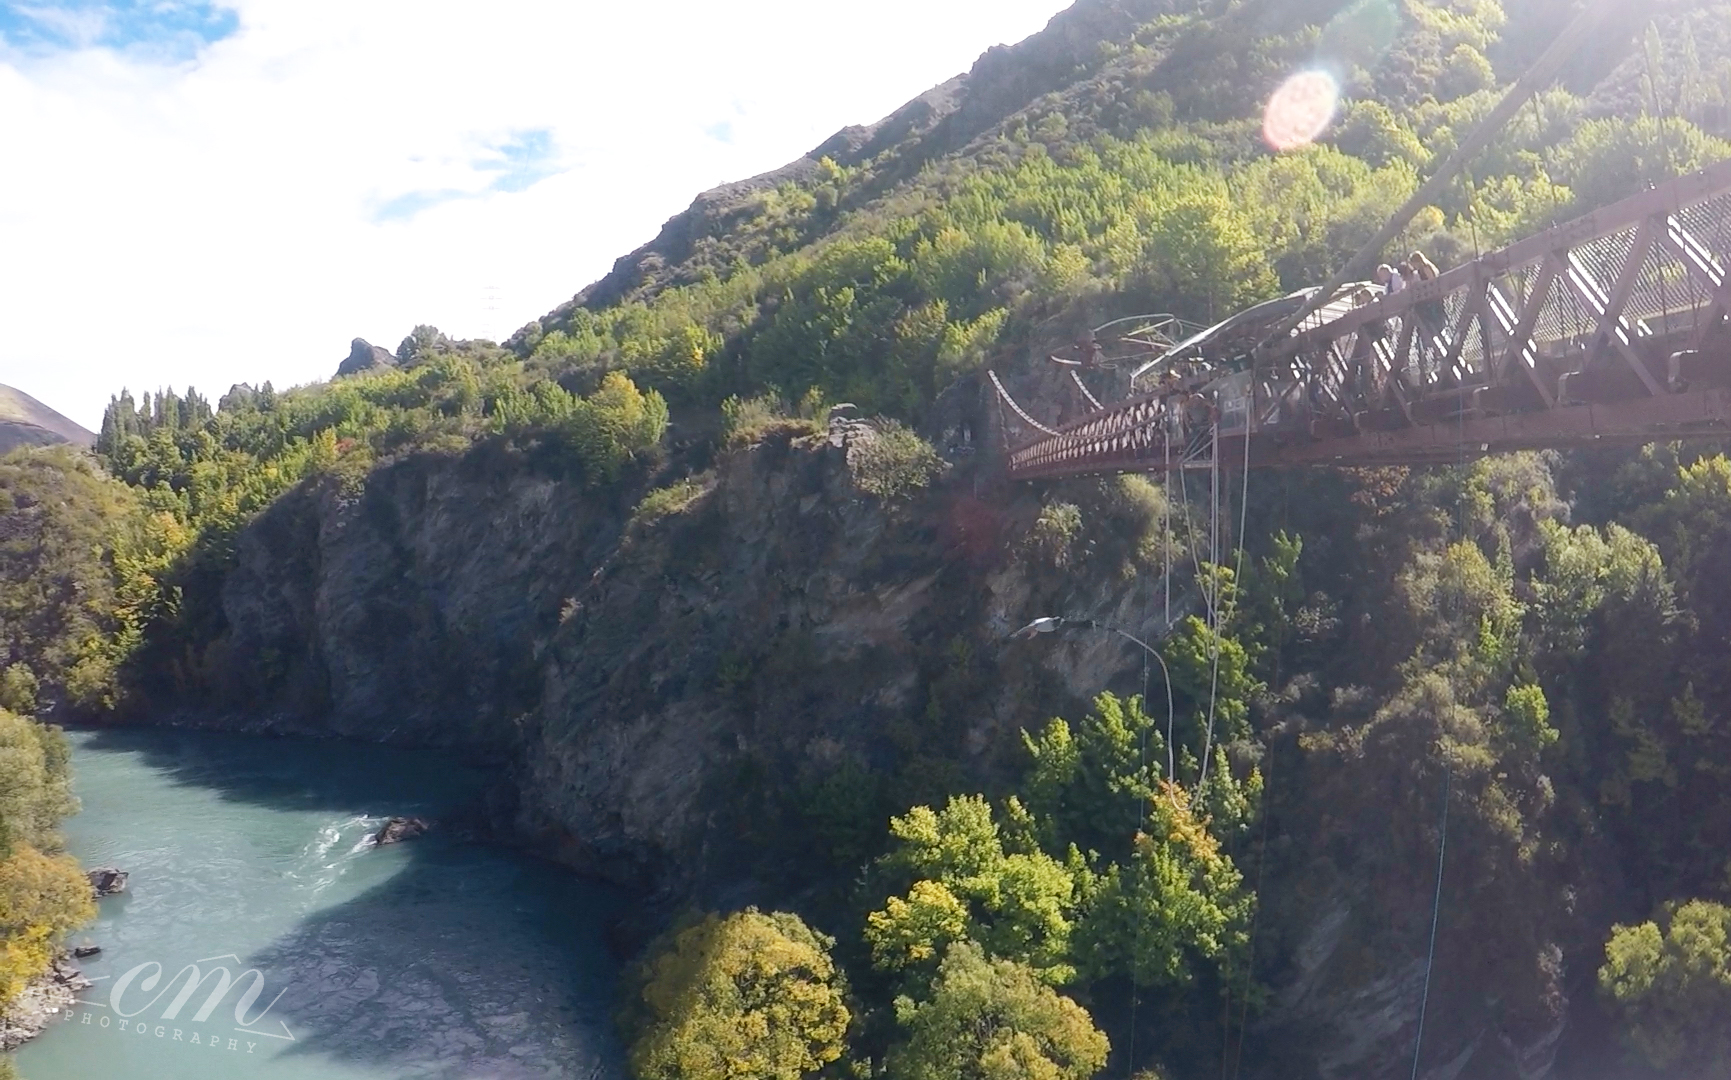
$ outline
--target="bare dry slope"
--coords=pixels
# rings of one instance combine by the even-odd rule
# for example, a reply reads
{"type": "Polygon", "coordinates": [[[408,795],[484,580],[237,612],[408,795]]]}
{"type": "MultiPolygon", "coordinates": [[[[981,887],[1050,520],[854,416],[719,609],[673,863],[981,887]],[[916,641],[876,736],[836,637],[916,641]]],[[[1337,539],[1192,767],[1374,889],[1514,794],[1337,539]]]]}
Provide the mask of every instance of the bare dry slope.
{"type": "Polygon", "coordinates": [[[94,445],[96,437],[93,433],[28,395],[4,384],[0,384],[0,455],[23,445],[48,445],[65,442],[87,447],[94,445]]]}

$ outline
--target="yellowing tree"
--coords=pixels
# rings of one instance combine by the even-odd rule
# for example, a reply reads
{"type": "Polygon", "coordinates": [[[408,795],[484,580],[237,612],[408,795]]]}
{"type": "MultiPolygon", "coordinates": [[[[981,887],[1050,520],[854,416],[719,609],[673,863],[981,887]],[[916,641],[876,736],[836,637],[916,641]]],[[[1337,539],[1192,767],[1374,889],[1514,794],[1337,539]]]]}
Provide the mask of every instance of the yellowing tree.
{"type": "Polygon", "coordinates": [[[23,987],[26,981],[46,970],[63,935],[94,917],[95,909],[87,879],[70,856],[50,857],[21,842],[0,865],[0,1002],[9,1002],[23,987]]]}
{"type": "Polygon", "coordinates": [[[796,915],[748,910],[724,917],[713,914],[675,935],[666,948],[645,965],[638,1007],[647,1019],[630,1052],[631,1071],[641,1080],[794,1080],[840,1058],[851,1017],[845,1003],[845,982],[827,952],[833,941],[810,930],[796,915]]]}
{"type": "Polygon", "coordinates": [[[891,1080],[1085,1080],[1105,1066],[1110,1044],[1081,1006],[1051,989],[1026,965],[1006,960],[989,961],[977,943],[952,944],[939,968],[930,999],[920,1004],[905,996],[896,1003],[897,1020],[910,1032],[908,1041],[891,1052],[888,1063],[891,1080]]]}

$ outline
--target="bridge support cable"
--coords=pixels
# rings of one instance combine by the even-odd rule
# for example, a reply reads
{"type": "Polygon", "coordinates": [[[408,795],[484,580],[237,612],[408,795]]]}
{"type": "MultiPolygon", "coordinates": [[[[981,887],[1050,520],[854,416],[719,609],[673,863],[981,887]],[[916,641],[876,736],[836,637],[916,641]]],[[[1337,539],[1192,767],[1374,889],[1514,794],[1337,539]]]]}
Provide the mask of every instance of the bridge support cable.
{"type": "Polygon", "coordinates": [[[1018,416],[1025,423],[1031,427],[1049,436],[1060,436],[1060,432],[1042,424],[1029,415],[1008,393],[995,371],[988,371],[987,374],[1002,402],[1006,403],[1018,416]]]}
{"type": "MultiPolygon", "coordinates": [[[[1250,428],[1247,423],[1245,433],[1245,444],[1238,528],[1231,542],[1235,545],[1233,589],[1235,597],[1241,587],[1248,519],[1248,494],[1250,478],[1250,428]]],[[[1211,638],[1211,661],[1210,694],[1207,725],[1199,785],[1206,780],[1212,749],[1216,714],[1220,649],[1220,637],[1223,630],[1223,619],[1217,615],[1211,638]]],[[[1219,435],[1217,427],[1215,437],[1215,464],[1216,486],[1218,491],[1219,461],[1219,435]]],[[[1216,558],[1214,591],[1218,592],[1221,588],[1217,553],[1216,558]]],[[[1229,491],[1226,510],[1230,520],[1229,491]]],[[[1218,519],[1215,532],[1218,537],[1218,519]]]]}
{"type": "Polygon", "coordinates": [[[1170,486],[1173,475],[1171,467],[1171,449],[1170,440],[1163,431],[1162,441],[1164,454],[1164,529],[1163,544],[1165,617],[1165,630],[1169,633],[1172,627],[1172,542],[1170,486]]]}
{"type": "Polygon", "coordinates": [[[1220,639],[1223,628],[1219,550],[1221,512],[1220,505],[1220,478],[1219,427],[1217,422],[1212,431],[1211,494],[1212,501],[1210,526],[1211,540],[1210,583],[1206,590],[1214,597],[1210,607],[1210,685],[1205,737],[1198,784],[1199,793],[1206,780],[1211,759],[1216,713],[1220,656],[1220,639]]]}
{"type": "Polygon", "coordinates": [[[1072,370],[1068,374],[1084,398],[1096,413],[1106,408],[1094,397],[1076,371],[1072,370]]]}
{"type": "Polygon", "coordinates": [[[1439,835],[1438,865],[1424,981],[1415,1040],[1413,1064],[1411,1074],[1412,1080],[1417,1080],[1419,1070],[1425,1021],[1428,1010],[1428,999],[1434,962],[1445,866],[1447,829],[1452,785],[1452,771],[1445,761],[1445,780],[1443,804],[1439,835]]]}

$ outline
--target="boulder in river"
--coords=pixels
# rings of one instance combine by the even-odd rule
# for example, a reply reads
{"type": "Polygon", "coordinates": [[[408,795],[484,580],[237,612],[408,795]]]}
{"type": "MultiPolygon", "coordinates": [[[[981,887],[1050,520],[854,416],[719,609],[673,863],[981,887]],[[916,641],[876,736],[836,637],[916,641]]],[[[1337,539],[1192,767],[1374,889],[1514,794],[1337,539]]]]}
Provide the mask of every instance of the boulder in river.
{"type": "Polygon", "coordinates": [[[416,817],[403,817],[393,816],[387,820],[374,837],[375,844],[380,845],[391,844],[418,837],[427,832],[430,826],[426,820],[416,817]]]}
{"type": "Polygon", "coordinates": [[[98,955],[102,952],[102,947],[94,945],[84,945],[75,947],[72,951],[72,954],[75,959],[83,959],[98,955]]]}
{"type": "Polygon", "coordinates": [[[125,891],[129,876],[128,872],[110,867],[90,869],[86,875],[97,898],[116,894],[125,891]]]}

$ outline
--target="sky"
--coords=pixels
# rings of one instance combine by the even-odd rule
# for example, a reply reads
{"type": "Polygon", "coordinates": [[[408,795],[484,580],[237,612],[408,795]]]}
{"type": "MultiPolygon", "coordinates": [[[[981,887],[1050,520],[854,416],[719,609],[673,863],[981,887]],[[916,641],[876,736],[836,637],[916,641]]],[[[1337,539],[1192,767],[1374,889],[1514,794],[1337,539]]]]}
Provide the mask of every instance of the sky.
{"type": "Polygon", "coordinates": [[[112,393],[192,385],[214,399],[237,381],[287,386],[330,377],[355,336],[392,348],[417,324],[431,323],[452,336],[501,339],[593,282],[705,189],[784,165],[848,124],[874,122],[920,92],[968,69],[983,50],[1037,32],[1067,0],[877,0],[869,5],[790,0],[663,0],[659,3],[381,0],[0,0],[0,378],[94,430],[112,393]]]}

